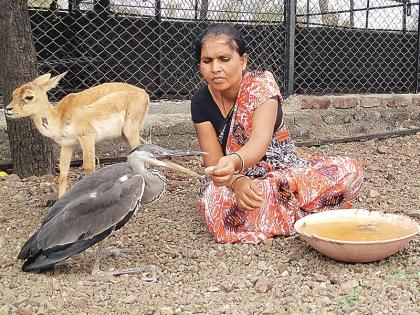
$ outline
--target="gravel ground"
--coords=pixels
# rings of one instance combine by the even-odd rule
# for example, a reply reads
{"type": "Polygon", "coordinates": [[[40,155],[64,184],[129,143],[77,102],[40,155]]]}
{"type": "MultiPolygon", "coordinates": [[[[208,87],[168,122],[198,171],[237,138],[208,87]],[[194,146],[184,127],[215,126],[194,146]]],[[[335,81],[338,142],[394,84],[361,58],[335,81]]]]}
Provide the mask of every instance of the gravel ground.
{"type": "MultiPolygon", "coordinates": [[[[345,264],[327,258],[312,249],[296,235],[289,237],[277,237],[257,245],[215,243],[203,224],[197,208],[197,199],[200,183],[183,175],[165,171],[168,181],[168,191],[162,199],[141,209],[133,220],[108,239],[109,255],[103,260],[102,269],[150,265],[157,266],[159,278],[155,283],[145,283],[135,274],[112,277],[94,277],[90,273],[95,248],[87,249],[87,262],[82,255],[57,265],[54,270],[42,273],[24,273],[20,271],[21,263],[16,258],[22,244],[36,229],[47,212],[46,200],[56,193],[57,181],[51,176],[21,179],[14,175],[0,178],[1,222],[0,247],[0,314],[264,314],[420,314],[420,237],[413,239],[407,248],[384,260],[366,264],[345,264]]],[[[403,213],[420,219],[420,134],[404,137],[299,149],[303,156],[340,154],[357,158],[365,164],[366,177],[360,196],[354,206],[394,213],[403,213]]],[[[202,172],[197,159],[182,159],[181,164],[202,172]]],[[[73,183],[79,178],[80,168],[72,171],[73,183]]],[[[168,143],[175,147],[181,142],[169,139],[168,143]]],[[[7,154],[7,149],[3,148],[0,153],[7,154]]]]}

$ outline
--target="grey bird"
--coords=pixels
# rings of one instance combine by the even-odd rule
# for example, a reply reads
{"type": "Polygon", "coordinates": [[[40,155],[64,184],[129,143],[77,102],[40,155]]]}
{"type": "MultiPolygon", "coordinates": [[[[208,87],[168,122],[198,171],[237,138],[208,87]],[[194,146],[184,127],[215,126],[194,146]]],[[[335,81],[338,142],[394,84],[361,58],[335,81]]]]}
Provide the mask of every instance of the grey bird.
{"type": "MultiPolygon", "coordinates": [[[[22,270],[26,272],[46,269],[83,251],[106,238],[127,223],[141,206],[158,200],[165,191],[165,178],[158,170],[146,167],[146,164],[165,167],[183,172],[193,176],[202,176],[188,169],[167,160],[168,158],[180,156],[198,156],[205,153],[200,151],[186,151],[166,149],[152,144],[144,144],[139,146],[130,153],[126,162],[112,165],[102,168],[81,180],[56,201],[43,221],[40,227],[26,242],[18,255],[18,259],[24,259],[22,270]]],[[[99,263],[101,255],[101,243],[98,247],[98,251],[92,272],[92,274],[110,274],[99,270],[99,263]]],[[[121,271],[115,271],[110,273],[114,275],[132,272],[141,272],[138,268],[121,271]]]]}

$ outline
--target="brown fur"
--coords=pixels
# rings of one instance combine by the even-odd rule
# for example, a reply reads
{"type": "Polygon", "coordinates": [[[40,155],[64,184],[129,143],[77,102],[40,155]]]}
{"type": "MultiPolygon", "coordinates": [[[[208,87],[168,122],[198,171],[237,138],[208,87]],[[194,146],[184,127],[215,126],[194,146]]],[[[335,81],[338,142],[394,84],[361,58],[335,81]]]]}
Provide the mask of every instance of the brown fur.
{"type": "Polygon", "coordinates": [[[54,107],[50,103],[47,96],[47,91],[57,85],[59,81],[66,73],[50,78],[50,74],[43,75],[30,82],[23,85],[14,90],[11,103],[6,107],[6,115],[10,118],[31,117],[39,131],[45,136],[50,137],[61,146],[60,161],[59,196],[63,195],[67,189],[67,177],[74,146],[80,144],[83,154],[83,166],[86,172],[94,172],[95,164],[95,143],[102,140],[113,139],[122,136],[132,149],[139,145],[141,140],[145,142],[140,136],[140,132],[146,118],[149,102],[149,96],[143,89],[124,83],[104,83],[90,88],[78,93],[73,93],[63,97],[54,107]]]}

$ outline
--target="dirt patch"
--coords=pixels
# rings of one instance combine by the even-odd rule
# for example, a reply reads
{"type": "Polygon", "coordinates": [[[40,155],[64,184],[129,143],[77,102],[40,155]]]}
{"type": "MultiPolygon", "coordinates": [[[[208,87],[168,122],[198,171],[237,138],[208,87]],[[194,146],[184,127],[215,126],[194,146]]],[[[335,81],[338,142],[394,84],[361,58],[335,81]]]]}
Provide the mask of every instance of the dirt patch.
{"type": "MultiPolygon", "coordinates": [[[[20,179],[12,175],[0,179],[0,197],[2,201],[0,216],[2,231],[0,235],[0,314],[237,314],[419,314],[420,266],[420,239],[416,237],[406,249],[387,259],[370,264],[347,264],[328,259],[310,248],[297,236],[273,238],[259,245],[229,244],[224,245],[215,243],[202,222],[197,206],[200,183],[180,174],[165,172],[168,179],[168,191],[160,201],[142,208],[134,219],[122,229],[110,237],[107,246],[114,249],[111,255],[104,259],[102,268],[156,265],[161,272],[157,283],[143,283],[136,274],[100,279],[89,274],[95,249],[87,250],[87,261],[81,256],[57,265],[54,271],[43,273],[24,273],[20,271],[21,263],[16,257],[21,245],[38,226],[47,212],[46,201],[57,189],[56,178],[48,177],[20,179]]],[[[362,190],[355,206],[393,213],[418,214],[420,210],[420,135],[384,140],[342,144],[314,148],[298,148],[303,156],[340,154],[356,158],[364,163],[366,175],[362,190]]],[[[155,139],[157,143],[174,147],[185,146],[190,141],[179,136],[155,139]]],[[[181,163],[202,173],[197,159],[183,159],[181,163]]],[[[80,169],[73,169],[71,177],[74,183],[80,178],[80,169]]],[[[7,148],[1,148],[0,154],[7,154],[7,148]]]]}

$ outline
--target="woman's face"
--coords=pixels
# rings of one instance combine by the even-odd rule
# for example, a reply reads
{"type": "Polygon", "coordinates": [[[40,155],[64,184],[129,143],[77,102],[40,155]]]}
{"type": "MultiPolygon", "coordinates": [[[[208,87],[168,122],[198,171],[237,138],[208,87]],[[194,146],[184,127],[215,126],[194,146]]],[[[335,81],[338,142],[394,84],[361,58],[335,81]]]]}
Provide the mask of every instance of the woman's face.
{"type": "Polygon", "coordinates": [[[238,52],[232,46],[232,41],[224,35],[220,35],[218,36],[211,36],[203,43],[201,51],[200,68],[201,73],[210,86],[217,91],[228,91],[237,93],[242,79],[242,72],[246,69],[247,55],[240,56],[238,52]]]}

